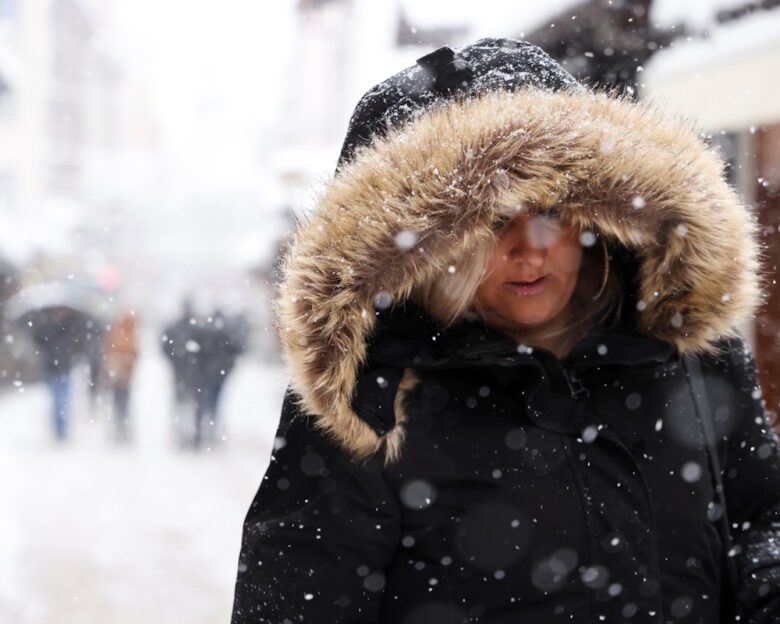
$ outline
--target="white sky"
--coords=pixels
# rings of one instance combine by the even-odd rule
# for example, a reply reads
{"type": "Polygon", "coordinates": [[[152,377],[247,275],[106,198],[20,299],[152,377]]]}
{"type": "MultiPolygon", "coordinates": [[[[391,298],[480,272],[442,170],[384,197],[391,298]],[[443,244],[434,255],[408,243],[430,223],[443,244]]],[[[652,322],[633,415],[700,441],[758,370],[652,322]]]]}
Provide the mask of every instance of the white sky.
{"type": "Polygon", "coordinates": [[[222,0],[218,3],[208,0],[135,0],[117,2],[116,25],[125,64],[151,86],[155,107],[161,116],[161,123],[173,141],[187,140],[182,134],[208,132],[201,126],[211,118],[220,123],[220,133],[245,132],[248,128],[271,124],[277,115],[280,101],[277,91],[282,87],[292,47],[294,0],[275,0],[271,2],[255,2],[243,0],[222,0]]]}
{"type": "Polygon", "coordinates": [[[582,0],[483,0],[479,2],[472,0],[425,0],[424,2],[412,0],[399,0],[411,23],[421,26],[471,24],[474,37],[493,36],[507,36],[512,33],[504,32],[508,24],[513,26],[518,25],[523,29],[530,30],[550,16],[580,2],[582,0]]]}

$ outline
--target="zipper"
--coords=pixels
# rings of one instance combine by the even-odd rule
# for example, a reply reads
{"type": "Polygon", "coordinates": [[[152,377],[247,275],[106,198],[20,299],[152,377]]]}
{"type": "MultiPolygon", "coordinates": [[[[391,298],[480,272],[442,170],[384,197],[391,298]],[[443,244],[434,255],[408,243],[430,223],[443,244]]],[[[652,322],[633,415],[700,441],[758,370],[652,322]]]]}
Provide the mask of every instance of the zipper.
{"type": "Polygon", "coordinates": [[[561,367],[561,371],[567,383],[572,398],[587,398],[590,396],[587,388],[582,383],[577,373],[576,369],[572,369],[561,367]]]}

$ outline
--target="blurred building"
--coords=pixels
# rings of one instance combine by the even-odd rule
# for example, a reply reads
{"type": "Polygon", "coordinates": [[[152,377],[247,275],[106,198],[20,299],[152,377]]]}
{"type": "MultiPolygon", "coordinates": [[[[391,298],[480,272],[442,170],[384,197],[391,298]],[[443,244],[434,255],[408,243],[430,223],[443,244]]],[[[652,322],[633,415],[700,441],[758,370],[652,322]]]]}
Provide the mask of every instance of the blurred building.
{"type": "Polygon", "coordinates": [[[84,142],[85,127],[84,106],[84,82],[87,71],[87,46],[92,33],[86,16],[74,0],[1,0],[0,5],[0,83],[2,87],[0,114],[0,206],[3,216],[23,217],[27,213],[40,210],[50,196],[74,197],[82,165],[80,149],[84,142]]]}
{"type": "Polygon", "coordinates": [[[95,176],[96,168],[104,175],[128,140],[127,111],[123,104],[127,97],[121,69],[101,33],[102,20],[115,0],[0,0],[0,253],[20,265],[45,272],[70,272],[82,268],[84,251],[92,245],[88,235],[105,205],[98,189],[106,187],[106,176],[95,176]]]}

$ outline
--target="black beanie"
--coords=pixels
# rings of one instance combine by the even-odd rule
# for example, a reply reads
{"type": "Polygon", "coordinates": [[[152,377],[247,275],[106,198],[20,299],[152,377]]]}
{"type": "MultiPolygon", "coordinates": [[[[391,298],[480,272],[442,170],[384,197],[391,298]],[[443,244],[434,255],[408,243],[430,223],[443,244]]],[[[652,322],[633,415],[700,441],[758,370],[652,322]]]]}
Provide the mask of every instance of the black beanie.
{"type": "Polygon", "coordinates": [[[399,127],[437,102],[456,97],[472,97],[488,92],[501,90],[512,91],[524,85],[553,90],[580,86],[576,79],[540,48],[527,42],[503,38],[485,38],[454,51],[446,46],[418,59],[416,64],[392,76],[372,88],[362,96],[352,115],[338,161],[338,169],[350,161],[359,147],[370,144],[373,139],[385,135],[389,129],[399,127]]]}

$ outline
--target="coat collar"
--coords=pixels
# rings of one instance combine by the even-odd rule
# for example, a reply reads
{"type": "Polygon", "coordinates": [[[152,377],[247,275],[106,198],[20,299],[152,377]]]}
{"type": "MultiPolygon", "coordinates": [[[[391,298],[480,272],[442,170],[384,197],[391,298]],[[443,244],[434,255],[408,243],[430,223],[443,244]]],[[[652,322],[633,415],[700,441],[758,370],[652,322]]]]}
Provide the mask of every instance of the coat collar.
{"type": "Polygon", "coordinates": [[[409,301],[405,306],[379,315],[376,331],[368,346],[367,369],[383,366],[391,366],[433,370],[483,366],[516,366],[539,360],[545,365],[578,370],[617,365],[627,366],[666,362],[678,353],[674,345],[647,335],[637,330],[631,318],[623,318],[616,322],[606,321],[591,328],[572,348],[568,355],[560,359],[548,350],[518,344],[516,340],[476,320],[465,320],[453,327],[444,330],[426,311],[409,301]]]}
{"type": "Polygon", "coordinates": [[[514,369],[518,399],[524,406],[529,419],[542,428],[562,433],[579,434],[588,426],[600,427],[583,402],[589,393],[579,378],[591,371],[614,366],[626,367],[665,363],[677,355],[677,350],[672,344],[640,334],[626,318],[617,323],[596,325],[578,341],[567,356],[561,360],[548,350],[519,345],[515,340],[479,322],[465,321],[444,331],[424,310],[409,302],[405,307],[380,314],[375,335],[370,343],[367,361],[359,374],[351,407],[378,435],[385,435],[396,426],[395,399],[402,382],[402,371],[407,368],[424,371],[501,367],[514,369]]]}

